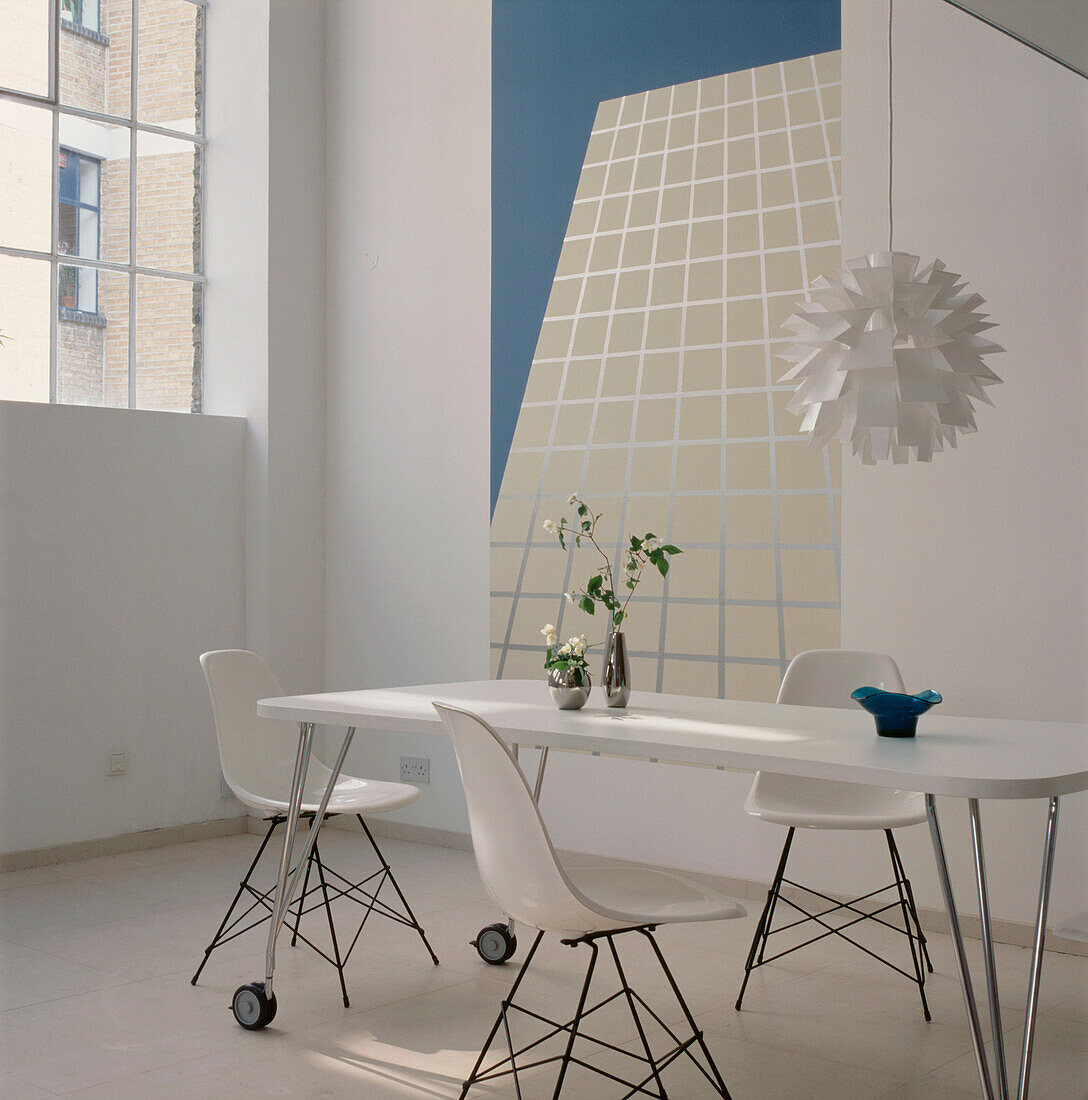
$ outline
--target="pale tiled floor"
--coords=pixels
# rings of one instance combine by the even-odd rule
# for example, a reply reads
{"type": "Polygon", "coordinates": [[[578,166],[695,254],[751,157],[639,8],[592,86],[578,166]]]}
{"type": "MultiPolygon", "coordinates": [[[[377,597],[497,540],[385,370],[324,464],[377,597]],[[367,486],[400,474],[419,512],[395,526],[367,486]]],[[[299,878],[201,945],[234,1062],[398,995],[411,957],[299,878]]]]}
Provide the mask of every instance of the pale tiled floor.
{"type": "MultiPolygon", "coordinates": [[[[0,1096],[10,1099],[72,1094],[87,1097],[232,1097],[249,1094],[368,1098],[456,1096],[515,971],[484,965],[466,943],[482,925],[496,920],[469,853],[386,839],[383,846],[443,962],[435,968],[412,931],[386,922],[368,929],[349,965],[350,1010],[342,1008],[334,970],[306,949],[280,944],[277,963],[278,1017],[265,1032],[239,1029],[227,1008],[234,988],[263,974],[264,929],[216,951],[196,988],[188,981],[259,838],[243,835],[0,875],[0,1096]]],[[[658,937],[735,1098],[954,1098],[978,1095],[974,1065],[948,938],[930,939],[936,971],[927,984],[934,1022],[923,1022],[913,987],[842,944],[820,944],[754,973],[741,1014],[731,1008],[759,903],[748,902],[749,918],[716,924],[662,928],[658,937]]],[[[1034,1098],[1088,1097],[1088,959],[1047,953],[1032,1083],[1034,1098]]],[[[524,991],[557,1016],[572,1002],[578,953],[546,940],[524,991]]],[[[1017,1048],[1028,953],[1000,947],[998,954],[1012,1050],[1017,1048]]],[[[661,983],[632,944],[626,960],[633,984],[653,1003],[668,1006],[661,983]]],[[[363,866],[364,849],[350,833],[333,832],[322,843],[329,863],[363,866]]],[[[573,1100],[621,1095],[622,1089],[582,1070],[567,1079],[573,1100]]],[[[708,1095],[690,1068],[678,1064],[664,1076],[671,1097],[708,1095]]],[[[635,1038],[617,1020],[605,1019],[600,1030],[620,1043],[635,1038]]],[[[540,1074],[528,1080],[526,1097],[551,1095],[540,1074]]],[[[473,1096],[513,1095],[492,1087],[473,1096]]]]}

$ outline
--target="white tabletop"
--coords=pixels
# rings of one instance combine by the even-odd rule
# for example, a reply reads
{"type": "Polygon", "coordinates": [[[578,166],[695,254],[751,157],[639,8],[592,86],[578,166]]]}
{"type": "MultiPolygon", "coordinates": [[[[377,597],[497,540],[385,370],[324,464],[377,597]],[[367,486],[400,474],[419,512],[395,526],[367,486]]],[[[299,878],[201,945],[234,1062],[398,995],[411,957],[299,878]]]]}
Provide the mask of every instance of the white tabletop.
{"type": "Polygon", "coordinates": [[[441,733],[443,728],[431,702],[442,702],[476,712],[509,742],[739,769],[845,780],[937,794],[982,798],[1043,798],[1088,789],[1088,725],[945,716],[936,708],[920,718],[916,738],[878,738],[872,717],[859,707],[842,710],[633,692],[626,709],[607,709],[596,692],[581,711],[560,711],[552,704],[544,681],[505,680],[429,685],[330,693],[260,700],[257,711],[264,717],[362,728],[441,733]]]}

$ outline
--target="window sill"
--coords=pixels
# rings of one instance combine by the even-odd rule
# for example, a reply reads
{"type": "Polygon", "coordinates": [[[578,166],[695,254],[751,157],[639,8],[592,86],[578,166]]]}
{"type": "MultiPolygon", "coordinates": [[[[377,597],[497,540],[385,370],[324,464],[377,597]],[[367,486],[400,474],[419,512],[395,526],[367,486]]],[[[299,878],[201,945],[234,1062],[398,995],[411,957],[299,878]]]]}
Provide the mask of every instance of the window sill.
{"type": "Polygon", "coordinates": [[[109,36],[66,19],[61,19],[60,23],[62,28],[70,33],[87,38],[95,42],[105,46],[110,46],[110,41],[109,36]]]}
{"type": "Polygon", "coordinates": [[[107,320],[105,316],[99,313],[86,311],[60,306],[58,310],[58,317],[60,321],[84,324],[100,328],[106,328],[107,320]]]}

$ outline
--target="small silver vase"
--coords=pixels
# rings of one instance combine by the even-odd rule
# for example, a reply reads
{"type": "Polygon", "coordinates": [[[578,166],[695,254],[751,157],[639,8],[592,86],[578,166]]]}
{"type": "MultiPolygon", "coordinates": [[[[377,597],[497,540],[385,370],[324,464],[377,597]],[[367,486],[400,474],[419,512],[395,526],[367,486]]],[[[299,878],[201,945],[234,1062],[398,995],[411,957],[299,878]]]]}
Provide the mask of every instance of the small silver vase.
{"type": "Polygon", "coordinates": [[[630,672],[624,635],[621,631],[612,631],[607,635],[602,681],[607,707],[621,708],[626,706],[630,695],[630,672]]]}
{"type": "Polygon", "coordinates": [[[549,669],[547,681],[551,698],[558,709],[565,710],[581,709],[587,702],[592,686],[588,669],[582,669],[582,680],[580,684],[573,682],[570,670],[549,669]]]}

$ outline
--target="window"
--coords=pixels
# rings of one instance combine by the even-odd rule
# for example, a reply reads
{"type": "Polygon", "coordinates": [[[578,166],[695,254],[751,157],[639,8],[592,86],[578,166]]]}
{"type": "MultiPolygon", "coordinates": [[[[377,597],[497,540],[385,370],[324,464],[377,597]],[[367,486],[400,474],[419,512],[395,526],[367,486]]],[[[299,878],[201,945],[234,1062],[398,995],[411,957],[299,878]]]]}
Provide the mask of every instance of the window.
{"type": "Polygon", "coordinates": [[[99,0],[61,0],[60,16],[63,21],[85,29],[97,32],[101,29],[99,16],[100,10],[99,0]]]}
{"type": "MultiPolygon", "coordinates": [[[[59,219],[58,250],[59,254],[99,259],[100,232],[99,217],[101,161],[61,148],[58,159],[59,191],[59,219]]],[[[59,305],[62,309],[97,314],[97,272],[92,268],[59,264],[59,305]]]]}
{"type": "Polygon", "coordinates": [[[0,215],[0,398],[198,412],[201,406],[204,286],[201,222],[203,209],[205,0],[0,0],[0,215]]]}

